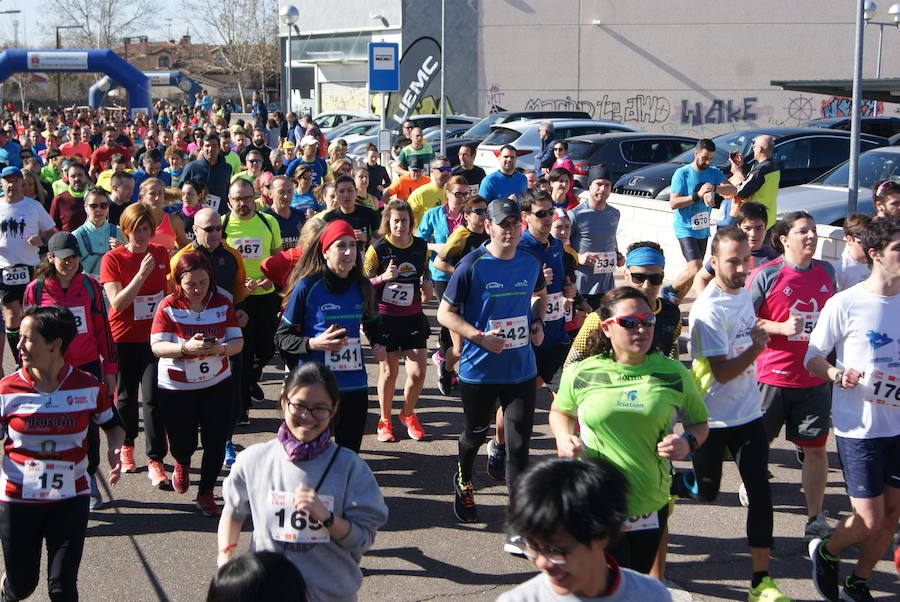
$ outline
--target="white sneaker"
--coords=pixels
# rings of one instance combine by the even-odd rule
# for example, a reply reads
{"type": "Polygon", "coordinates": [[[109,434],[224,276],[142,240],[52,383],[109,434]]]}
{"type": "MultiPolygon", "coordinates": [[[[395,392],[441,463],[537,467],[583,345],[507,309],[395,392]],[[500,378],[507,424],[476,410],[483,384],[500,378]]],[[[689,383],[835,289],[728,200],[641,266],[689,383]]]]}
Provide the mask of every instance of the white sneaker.
{"type": "Polygon", "coordinates": [[[824,511],[817,515],[812,521],[807,523],[804,530],[804,538],[806,542],[808,542],[815,538],[825,539],[832,533],[833,529],[828,522],[828,511],[824,511]]]}
{"type": "Polygon", "coordinates": [[[749,497],[744,483],[742,482],[740,486],[738,494],[740,503],[744,507],[749,507],[749,497]]]}

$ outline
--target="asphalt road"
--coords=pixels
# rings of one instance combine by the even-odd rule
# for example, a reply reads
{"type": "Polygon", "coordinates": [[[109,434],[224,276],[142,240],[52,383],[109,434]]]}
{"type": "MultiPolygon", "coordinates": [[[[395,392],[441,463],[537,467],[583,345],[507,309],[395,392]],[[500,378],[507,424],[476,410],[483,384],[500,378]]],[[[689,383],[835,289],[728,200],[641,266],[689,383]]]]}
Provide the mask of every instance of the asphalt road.
{"type": "MultiPolygon", "coordinates": [[[[482,524],[458,524],[452,510],[451,480],[463,418],[458,399],[442,397],[436,387],[435,371],[431,365],[418,413],[429,438],[421,443],[408,439],[395,418],[396,443],[379,443],[374,435],[377,418],[374,390],[377,368],[368,357],[367,367],[372,385],[368,428],[361,453],[375,473],[390,510],[391,517],[362,561],[365,578],[359,600],[376,602],[445,599],[488,601],[536,573],[530,563],[502,552],[506,486],[490,480],[485,473],[484,448],[476,466],[477,501],[482,524]]],[[[112,490],[103,483],[107,506],[91,515],[79,580],[81,599],[89,601],[202,601],[215,567],[217,519],[203,517],[193,508],[197,473],[191,490],[184,495],[152,489],[143,468],[140,473],[127,475],[112,490]]],[[[739,482],[734,464],[725,463],[721,495],[713,505],[680,501],[672,518],[667,577],[683,591],[673,591],[677,600],[745,600],[750,576],[749,552],[745,537],[746,510],[739,505],[737,493],[739,482]]],[[[773,445],[770,464],[775,515],[775,545],[771,573],[786,593],[798,600],[818,600],[809,578],[810,568],[802,538],[805,517],[798,464],[791,447],[781,439],[773,445]]],[[[268,401],[253,405],[251,426],[240,428],[235,441],[243,447],[272,438],[280,422],[273,399],[277,398],[281,373],[274,364],[266,371],[263,387],[268,401]]],[[[829,442],[831,472],[824,504],[834,518],[849,510],[834,444],[829,442]]],[[[876,599],[900,600],[900,579],[886,556],[869,581],[876,599]]],[[[532,450],[535,459],[552,454],[553,446],[547,423],[548,395],[539,391],[532,450]]],[[[33,600],[48,600],[44,574],[33,600]]],[[[145,460],[142,436],[137,445],[137,461],[145,460]]],[[[239,550],[249,545],[249,532],[241,535],[239,550]]],[[[7,350],[3,363],[9,373],[12,364],[7,350]]],[[[193,463],[199,466],[199,451],[193,463]]]]}

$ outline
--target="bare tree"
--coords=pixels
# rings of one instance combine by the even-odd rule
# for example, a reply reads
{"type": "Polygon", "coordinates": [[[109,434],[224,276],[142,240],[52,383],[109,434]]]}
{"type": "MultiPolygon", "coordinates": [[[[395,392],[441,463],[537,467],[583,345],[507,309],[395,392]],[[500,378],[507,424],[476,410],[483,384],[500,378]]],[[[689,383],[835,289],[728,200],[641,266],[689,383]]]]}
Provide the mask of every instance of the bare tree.
{"type": "Polygon", "coordinates": [[[277,47],[277,0],[229,0],[225,2],[218,0],[191,0],[189,6],[207,31],[209,41],[219,45],[217,52],[213,53],[211,64],[201,65],[204,69],[219,69],[234,77],[237,85],[242,107],[246,106],[244,86],[250,75],[270,73],[277,69],[278,54],[277,47]]]}
{"type": "Polygon", "coordinates": [[[146,30],[151,23],[149,19],[157,9],[152,0],[53,0],[59,11],[58,25],[82,25],[81,29],[71,29],[68,37],[76,40],[80,44],[90,48],[112,48],[117,46],[121,38],[135,32],[138,28],[146,30]]]}

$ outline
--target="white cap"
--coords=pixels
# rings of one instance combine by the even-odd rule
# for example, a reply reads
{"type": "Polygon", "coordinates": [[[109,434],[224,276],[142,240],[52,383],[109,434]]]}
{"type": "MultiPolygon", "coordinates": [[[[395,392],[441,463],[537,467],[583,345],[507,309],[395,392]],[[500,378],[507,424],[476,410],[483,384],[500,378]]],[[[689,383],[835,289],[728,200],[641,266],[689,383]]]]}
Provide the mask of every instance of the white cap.
{"type": "Polygon", "coordinates": [[[317,145],[319,140],[310,135],[305,135],[300,142],[300,146],[317,145]]]}

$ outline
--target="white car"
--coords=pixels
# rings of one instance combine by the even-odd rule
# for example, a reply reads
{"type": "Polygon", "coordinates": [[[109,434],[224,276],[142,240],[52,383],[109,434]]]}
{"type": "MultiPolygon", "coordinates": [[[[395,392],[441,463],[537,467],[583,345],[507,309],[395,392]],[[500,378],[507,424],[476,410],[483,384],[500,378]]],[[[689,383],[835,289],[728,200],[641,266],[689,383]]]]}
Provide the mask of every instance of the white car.
{"type": "Polygon", "coordinates": [[[553,123],[555,129],[554,136],[556,140],[562,140],[575,136],[615,132],[632,132],[641,131],[616,121],[577,119],[533,119],[533,120],[509,122],[491,126],[491,133],[477,146],[475,164],[490,173],[499,169],[499,157],[501,148],[506,145],[512,145],[517,151],[517,167],[531,170],[534,166],[535,153],[540,151],[540,124],[546,121],[553,123]]]}
{"type": "Polygon", "coordinates": [[[349,120],[362,118],[367,119],[379,119],[379,117],[370,113],[346,111],[335,111],[316,115],[313,119],[316,124],[323,133],[349,120]]]}
{"type": "MultiPolygon", "coordinates": [[[[778,193],[777,202],[779,216],[785,213],[802,210],[811,214],[818,224],[840,225],[848,213],[848,197],[849,163],[845,162],[810,183],[781,189],[778,193]]],[[[887,146],[873,149],[860,154],[858,175],[859,180],[857,212],[871,215],[875,213],[872,198],[872,187],[875,182],[884,179],[893,179],[900,182],[900,146],[887,146]]]]}

